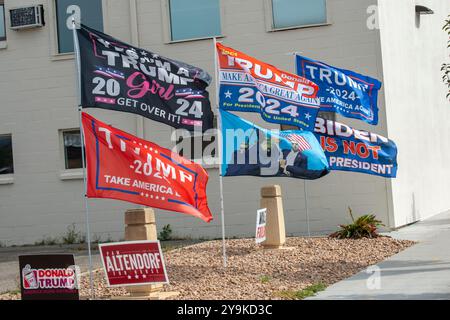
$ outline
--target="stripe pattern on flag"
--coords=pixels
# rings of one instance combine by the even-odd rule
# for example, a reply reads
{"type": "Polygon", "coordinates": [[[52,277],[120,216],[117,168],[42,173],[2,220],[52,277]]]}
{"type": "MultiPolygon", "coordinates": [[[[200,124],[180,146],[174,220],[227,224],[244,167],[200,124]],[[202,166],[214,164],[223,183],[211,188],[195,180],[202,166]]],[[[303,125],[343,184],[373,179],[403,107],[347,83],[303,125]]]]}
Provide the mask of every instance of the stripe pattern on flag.
{"type": "Polygon", "coordinates": [[[308,150],[312,149],[311,146],[306,139],[302,136],[297,134],[293,134],[289,133],[290,134],[282,133],[281,134],[281,135],[292,143],[295,143],[299,145],[299,150],[302,151],[308,150]]]}

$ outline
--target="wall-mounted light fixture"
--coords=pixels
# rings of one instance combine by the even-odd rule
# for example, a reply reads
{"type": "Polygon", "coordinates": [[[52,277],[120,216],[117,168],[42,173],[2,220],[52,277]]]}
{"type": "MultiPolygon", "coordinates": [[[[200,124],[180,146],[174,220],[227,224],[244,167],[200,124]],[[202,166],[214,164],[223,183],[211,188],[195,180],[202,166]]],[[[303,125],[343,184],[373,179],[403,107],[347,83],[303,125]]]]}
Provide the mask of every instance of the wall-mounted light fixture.
{"type": "Polygon", "coordinates": [[[420,15],[425,14],[434,14],[434,11],[429,8],[425,6],[420,5],[416,5],[415,8],[415,10],[416,14],[420,15]]]}

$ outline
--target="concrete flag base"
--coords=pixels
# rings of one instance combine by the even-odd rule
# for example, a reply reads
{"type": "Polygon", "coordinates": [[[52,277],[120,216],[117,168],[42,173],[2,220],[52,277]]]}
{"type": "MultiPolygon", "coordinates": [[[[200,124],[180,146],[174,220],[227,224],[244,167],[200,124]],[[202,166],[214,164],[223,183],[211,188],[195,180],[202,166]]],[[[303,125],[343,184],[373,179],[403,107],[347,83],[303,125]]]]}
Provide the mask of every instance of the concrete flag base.
{"type": "Polygon", "coordinates": [[[282,200],[281,187],[278,185],[272,185],[261,188],[261,193],[260,208],[267,208],[266,227],[266,240],[261,245],[266,249],[282,249],[286,241],[284,214],[282,200]]]}
{"type": "MultiPolygon", "coordinates": [[[[157,241],[157,231],[154,210],[151,208],[139,208],[125,211],[125,241],[148,240],[157,241]]],[[[142,285],[125,287],[129,293],[129,296],[118,297],[118,299],[129,299],[157,300],[164,299],[180,294],[177,292],[162,292],[163,286],[162,284],[157,284],[153,285],[142,285]]]]}

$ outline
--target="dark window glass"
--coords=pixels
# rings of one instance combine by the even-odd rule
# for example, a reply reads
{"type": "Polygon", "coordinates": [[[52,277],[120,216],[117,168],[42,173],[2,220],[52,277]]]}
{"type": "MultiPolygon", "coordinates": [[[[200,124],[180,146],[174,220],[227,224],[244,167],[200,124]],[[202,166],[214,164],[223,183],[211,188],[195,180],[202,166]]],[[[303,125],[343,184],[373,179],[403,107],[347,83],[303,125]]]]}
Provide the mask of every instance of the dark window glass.
{"type": "Polygon", "coordinates": [[[272,0],[273,16],[273,22],[274,28],[284,28],[302,26],[326,23],[327,21],[326,0],[272,0]]]}
{"type": "Polygon", "coordinates": [[[320,117],[327,120],[336,121],[336,114],[335,112],[331,112],[319,111],[318,116],[319,117],[320,117]]]}
{"type": "Polygon", "coordinates": [[[72,131],[67,131],[63,132],[64,147],[65,163],[65,169],[71,169],[82,168],[82,158],[81,143],[80,130],[74,130],[72,131]]]}
{"type": "Polygon", "coordinates": [[[73,44],[73,33],[71,29],[68,28],[68,23],[70,27],[72,17],[80,17],[80,22],[99,31],[103,31],[102,0],[55,0],[56,5],[57,21],[58,45],[58,53],[69,53],[74,51],[73,44]]]}
{"type": "Polygon", "coordinates": [[[12,143],[12,139],[11,135],[0,135],[0,174],[10,174],[14,173],[13,158],[12,143]]]}
{"type": "Polygon", "coordinates": [[[205,135],[204,136],[186,137],[180,137],[177,142],[178,146],[180,146],[177,151],[180,155],[186,158],[193,160],[200,159],[204,156],[207,158],[213,158],[217,156],[217,147],[216,136],[208,136],[207,139],[205,135]],[[205,153],[207,147],[211,152],[205,153]]]}
{"type": "Polygon", "coordinates": [[[170,0],[169,4],[170,10],[171,32],[171,41],[209,37],[218,36],[221,34],[220,9],[220,0],[170,0]]]}
{"type": "Polygon", "coordinates": [[[2,0],[0,0],[0,41],[2,41],[6,40],[6,25],[5,14],[4,1],[2,0]]]}
{"type": "MultiPolygon", "coordinates": [[[[320,111],[319,110],[318,117],[328,120],[336,121],[336,113],[332,112],[328,112],[320,111]]],[[[291,125],[281,124],[280,128],[282,131],[285,130],[299,130],[299,128],[295,126],[291,125]]]]}

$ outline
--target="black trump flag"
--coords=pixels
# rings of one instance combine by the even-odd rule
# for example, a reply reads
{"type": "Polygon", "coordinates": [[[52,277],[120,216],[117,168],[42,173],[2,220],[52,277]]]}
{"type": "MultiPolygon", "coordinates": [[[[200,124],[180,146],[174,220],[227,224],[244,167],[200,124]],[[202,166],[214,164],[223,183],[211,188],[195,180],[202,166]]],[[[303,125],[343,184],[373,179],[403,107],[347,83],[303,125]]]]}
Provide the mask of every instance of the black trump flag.
{"type": "Polygon", "coordinates": [[[80,59],[81,95],[81,103],[83,108],[92,107],[138,114],[150,119],[167,124],[175,128],[182,128],[192,131],[204,131],[213,127],[213,116],[209,99],[209,93],[205,90],[211,81],[211,76],[203,70],[188,64],[167,58],[146,50],[132,46],[103,33],[82,25],[77,31],[80,59]]]}

